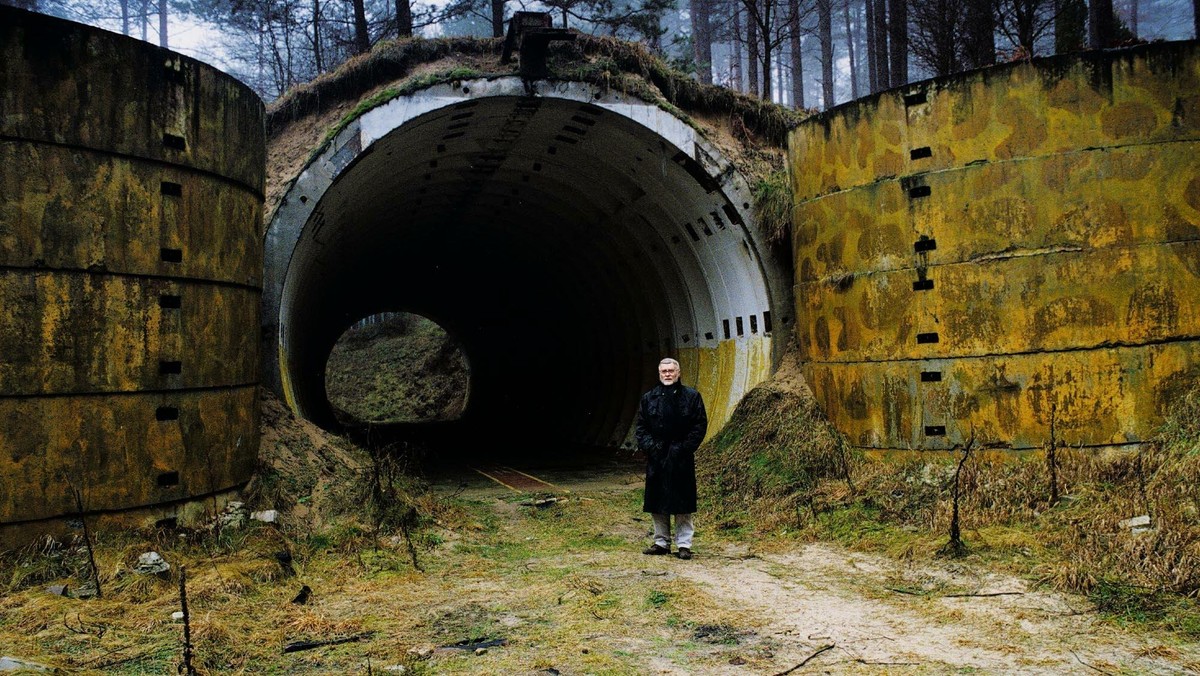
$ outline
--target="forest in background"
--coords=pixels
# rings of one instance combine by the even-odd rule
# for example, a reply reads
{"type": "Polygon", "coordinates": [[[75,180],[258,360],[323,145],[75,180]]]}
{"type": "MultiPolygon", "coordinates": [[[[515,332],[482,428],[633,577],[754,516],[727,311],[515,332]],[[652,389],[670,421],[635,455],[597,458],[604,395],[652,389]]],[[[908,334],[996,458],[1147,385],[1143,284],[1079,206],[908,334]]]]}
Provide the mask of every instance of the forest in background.
{"type": "Polygon", "coordinates": [[[94,25],[193,54],[230,72],[270,101],[384,40],[399,37],[500,36],[514,11],[549,11],[558,26],[641,42],[699,81],[724,86],[792,107],[817,110],[909,82],[1013,60],[1163,39],[1189,39],[1200,33],[1200,0],[815,0],[355,0],[0,0],[7,4],[94,25]],[[191,44],[183,45],[171,31],[190,36],[191,44]]]}

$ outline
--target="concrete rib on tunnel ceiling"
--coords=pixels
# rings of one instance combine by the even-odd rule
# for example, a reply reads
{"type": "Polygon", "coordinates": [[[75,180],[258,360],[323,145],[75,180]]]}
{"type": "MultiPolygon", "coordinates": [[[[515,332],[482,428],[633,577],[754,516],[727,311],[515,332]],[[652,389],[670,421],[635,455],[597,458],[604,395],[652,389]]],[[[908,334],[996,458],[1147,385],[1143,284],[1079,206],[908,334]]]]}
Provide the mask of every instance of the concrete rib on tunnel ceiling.
{"type": "Polygon", "coordinates": [[[355,119],[295,178],[267,229],[264,299],[266,378],[301,415],[325,425],[335,424],[322,385],[324,359],[347,326],[374,313],[404,309],[433,318],[460,341],[472,365],[472,397],[456,432],[486,430],[489,437],[587,447],[620,445],[628,440],[640,392],[653,383],[654,366],[663,355],[676,355],[684,365],[685,380],[705,393],[714,431],[725,421],[744,392],[768,376],[782,346],[773,342],[768,328],[783,328],[790,311],[790,284],[784,267],[752,225],[747,185],[734,168],[685,121],[653,105],[578,83],[534,83],[532,95],[518,77],[440,85],[392,100],[355,119]]]}

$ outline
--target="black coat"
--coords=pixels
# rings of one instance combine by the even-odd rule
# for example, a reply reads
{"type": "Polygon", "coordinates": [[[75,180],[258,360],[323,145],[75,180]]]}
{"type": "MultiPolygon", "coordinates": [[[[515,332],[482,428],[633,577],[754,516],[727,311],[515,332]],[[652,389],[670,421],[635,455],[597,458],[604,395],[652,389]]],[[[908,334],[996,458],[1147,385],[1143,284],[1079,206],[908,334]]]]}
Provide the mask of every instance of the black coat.
{"type": "Polygon", "coordinates": [[[694,454],[704,437],[707,426],[707,416],[702,398],[698,391],[677,382],[671,386],[658,385],[641,397],[636,426],[636,439],[638,446],[648,456],[643,511],[658,514],[688,514],[696,511],[697,498],[694,454]]]}

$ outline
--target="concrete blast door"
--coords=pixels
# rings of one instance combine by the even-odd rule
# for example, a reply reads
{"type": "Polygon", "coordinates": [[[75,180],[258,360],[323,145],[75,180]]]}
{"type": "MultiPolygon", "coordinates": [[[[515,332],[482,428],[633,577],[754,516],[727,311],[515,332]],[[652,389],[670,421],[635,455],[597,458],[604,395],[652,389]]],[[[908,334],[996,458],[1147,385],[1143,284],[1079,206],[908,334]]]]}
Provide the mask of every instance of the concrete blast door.
{"type": "Polygon", "coordinates": [[[769,374],[779,347],[770,336],[790,322],[790,282],[751,222],[749,190],[734,168],[684,121],[654,106],[578,83],[533,83],[534,96],[517,77],[440,85],[378,106],[349,125],[295,179],[268,226],[264,289],[265,380],[279,390],[294,409],[316,422],[333,424],[324,390],[324,363],[334,343],[351,322],[379,312],[405,310],[431,317],[462,342],[472,368],[471,403],[455,428],[480,452],[503,445],[567,448],[621,445],[628,439],[639,393],[653,382],[654,366],[663,355],[676,355],[684,365],[685,381],[700,388],[709,404],[711,431],[724,422],[742,394],[769,374]]]}

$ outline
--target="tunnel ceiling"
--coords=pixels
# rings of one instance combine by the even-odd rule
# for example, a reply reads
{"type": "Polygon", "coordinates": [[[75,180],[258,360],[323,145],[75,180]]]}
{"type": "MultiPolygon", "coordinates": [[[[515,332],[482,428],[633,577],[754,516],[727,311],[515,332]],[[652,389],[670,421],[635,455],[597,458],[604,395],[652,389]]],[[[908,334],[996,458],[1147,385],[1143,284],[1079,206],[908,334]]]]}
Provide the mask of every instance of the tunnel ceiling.
{"type": "Polygon", "coordinates": [[[265,324],[268,376],[298,412],[322,424],[333,424],[323,385],[325,360],[342,331],[359,318],[382,311],[408,310],[433,318],[462,342],[472,367],[472,397],[460,429],[567,446],[612,446],[627,439],[640,392],[652,383],[654,366],[663,355],[676,355],[685,364],[685,379],[705,392],[716,427],[744,392],[769,374],[772,362],[771,332],[789,321],[790,282],[749,223],[749,195],[741,178],[690,126],[656,107],[579,84],[562,84],[532,97],[518,78],[442,85],[376,108],[347,128],[293,183],[271,223],[267,237],[265,324]]]}

